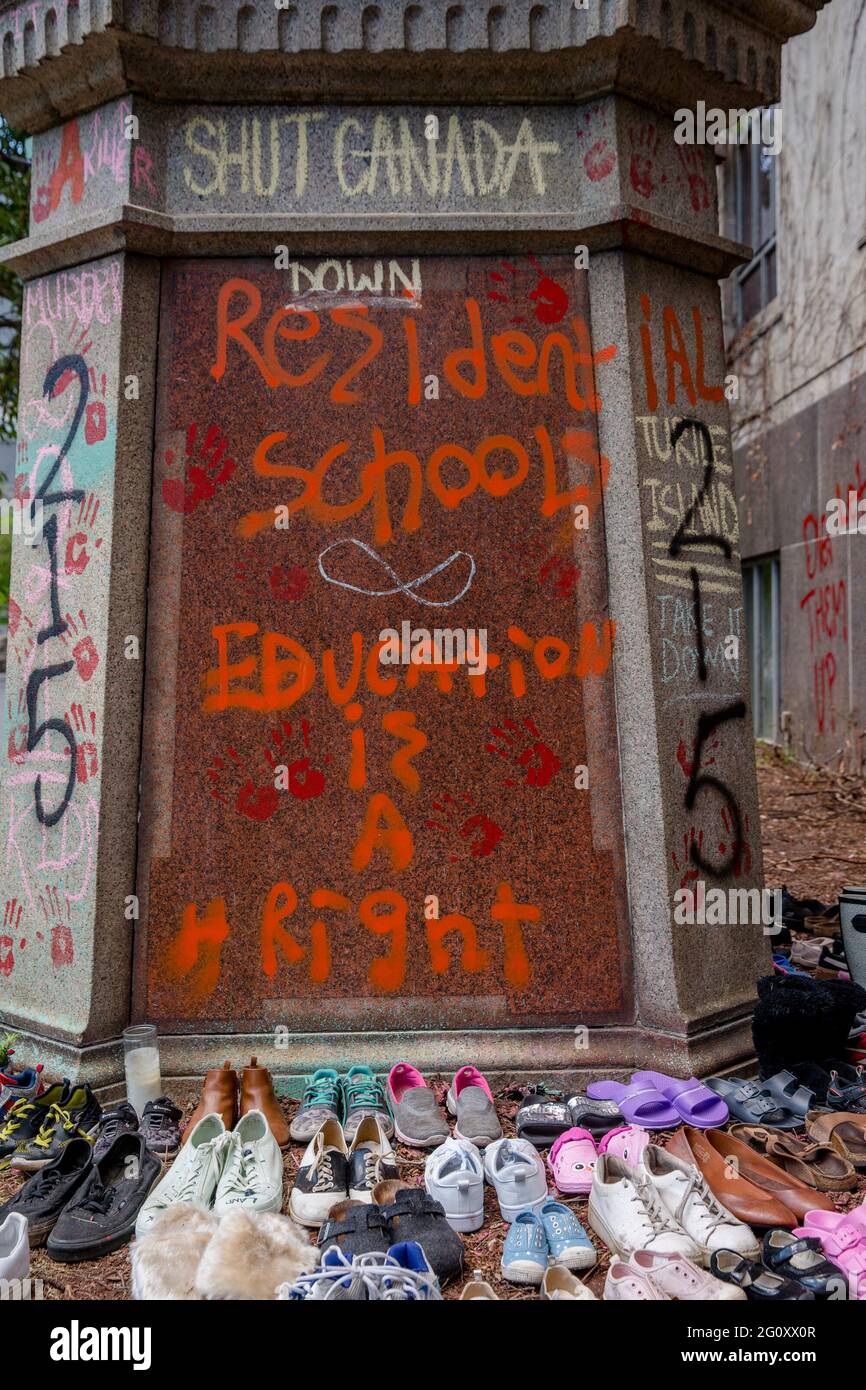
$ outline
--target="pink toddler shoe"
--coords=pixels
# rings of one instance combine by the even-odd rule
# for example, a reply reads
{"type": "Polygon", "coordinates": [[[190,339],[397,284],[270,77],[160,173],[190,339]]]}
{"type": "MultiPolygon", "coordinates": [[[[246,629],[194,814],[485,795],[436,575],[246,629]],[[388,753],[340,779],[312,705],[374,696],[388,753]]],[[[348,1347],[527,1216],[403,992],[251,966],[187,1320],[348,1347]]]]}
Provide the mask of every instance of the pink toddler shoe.
{"type": "Polygon", "coordinates": [[[649,1133],[644,1129],[634,1126],[624,1126],[610,1131],[604,1136],[599,1145],[599,1153],[612,1153],[633,1167],[639,1163],[649,1142],[649,1133]]]}
{"type": "Polygon", "coordinates": [[[594,1168],[598,1153],[594,1139],[585,1128],[570,1128],[556,1139],[548,1154],[548,1163],[559,1191],[568,1194],[586,1195],[591,1191],[594,1168]]]}

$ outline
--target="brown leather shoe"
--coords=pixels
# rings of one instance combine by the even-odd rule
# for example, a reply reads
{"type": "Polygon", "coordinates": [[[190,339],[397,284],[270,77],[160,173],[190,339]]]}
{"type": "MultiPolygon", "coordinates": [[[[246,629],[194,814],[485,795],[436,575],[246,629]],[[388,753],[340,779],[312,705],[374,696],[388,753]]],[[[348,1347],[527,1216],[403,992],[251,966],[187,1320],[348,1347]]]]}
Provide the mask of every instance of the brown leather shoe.
{"type": "MultiPolygon", "coordinates": [[[[752,1226],[791,1228],[795,1223],[795,1213],[784,1203],[780,1193],[772,1193],[756,1182],[752,1167],[764,1163],[779,1177],[781,1187],[788,1183],[787,1175],[759,1155],[721,1131],[713,1129],[703,1130],[684,1125],[666,1142],[669,1151],[699,1169],[716,1198],[735,1216],[752,1226]],[[714,1142],[716,1136],[732,1145],[729,1152],[714,1142]],[[736,1160],[736,1165],[725,1161],[726,1157],[736,1160]]],[[[817,1197],[818,1193],[812,1192],[809,1197],[817,1197]]]]}
{"type": "Polygon", "coordinates": [[[250,1065],[241,1070],[239,1116],[241,1117],[251,1110],[258,1109],[264,1114],[270,1129],[280,1148],[286,1147],[290,1141],[288,1125],[274,1093],[272,1079],[268,1069],[257,1065],[257,1057],[252,1057],[250,1065]]]}
{"type": "Polygon", "coordinates": [[[207,1114],[216,1113],[221,1114],[226,1130],[232,1131],[238,1118],[237,1103],[238,1080],[236,1071],[230,1066],[230,1061],[226,1060],[221,1068],[213,1068],[206,1073],[201,1098],[188,1123],[183,1135],[182,1143],[186,1143],[196,1124],[207,1114]]]}

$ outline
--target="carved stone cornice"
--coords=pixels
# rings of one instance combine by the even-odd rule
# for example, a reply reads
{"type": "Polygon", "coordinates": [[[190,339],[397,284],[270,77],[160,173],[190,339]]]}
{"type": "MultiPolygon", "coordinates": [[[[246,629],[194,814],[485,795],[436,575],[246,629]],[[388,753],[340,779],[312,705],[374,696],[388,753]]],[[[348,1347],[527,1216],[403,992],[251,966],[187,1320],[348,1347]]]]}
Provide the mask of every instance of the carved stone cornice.
{"type": "Polygon", "coordinates": [[[230,100],[471,101],[574,100],[616,90],[666,110],[704,98],[710,105],[756,105],[778,97],[781,46],[785,40],[810,28],[826,0],[590,0],[586,10],[567,0],[393,0],[295,0],[31,0],[0,2],[0,109],[14,126],[34,133],[131,90],[162,100],[230,100]]]}

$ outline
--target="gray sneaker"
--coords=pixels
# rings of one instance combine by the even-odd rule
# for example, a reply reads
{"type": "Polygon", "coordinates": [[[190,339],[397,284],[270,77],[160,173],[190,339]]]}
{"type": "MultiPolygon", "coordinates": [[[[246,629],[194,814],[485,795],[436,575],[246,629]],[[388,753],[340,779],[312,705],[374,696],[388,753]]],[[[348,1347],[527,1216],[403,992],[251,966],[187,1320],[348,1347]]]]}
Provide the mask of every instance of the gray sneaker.
{"type": "Polygon", "coordinates": [[[403,1062],[392,1068],[388,1080],[388,1088],[397,1139],[408,1145],[421,1148],[435,1148],[450,1136],[445,1116],[438,1106],[433,1093],[418,1070],[410,1064],[403,1062]]]}
{"type": "Polygon", "coordinates": [[[501,1137],[502,1131],[488,1083],[478,1069],[472,1065],[465,1065],[456,1072],[447,1095],[447,1110],[456,1117],[455,1136],[481,1148],[501,1137]]]}
{"type": "Polygon", "coordinates": [[[340,1119],[340,1091],[338,1073],[335,1069],[321,1068],[307,1079],[302,1104],[292,1119],[289,1132],[292,1140],[299,1143],[309,1143],[327,1119],[340,1119]]]}

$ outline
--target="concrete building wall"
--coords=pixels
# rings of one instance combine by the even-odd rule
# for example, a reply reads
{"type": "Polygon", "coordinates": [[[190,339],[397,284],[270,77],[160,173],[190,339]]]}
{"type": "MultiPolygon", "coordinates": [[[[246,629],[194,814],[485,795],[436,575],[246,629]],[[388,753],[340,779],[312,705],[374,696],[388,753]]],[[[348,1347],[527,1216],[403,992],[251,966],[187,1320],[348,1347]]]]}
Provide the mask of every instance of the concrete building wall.
{"type": "MultiPolygon", "coordinates": [[[[866,587],[866,538],[855,534],[833,538],[826,533],[827,503],[834,495],[846,498],[850,487],[866,499],[866,159],[862,156],[866,139],[866,0],[839,0],[820,14],[807,42],[795,38],[784,50],[782,76],[782,147],[777,159],[777,297],[738,332],[733,322],[732,285],[726,287],[729,369],[739,377],[739,398],[732,407],[743,560],[779,553],[779,736],[799,757],[860,768],[864,755],[862,731],[866,725],[866,650],[859,616],[866,587]]],[[[724,225],[729,235],[736,233],[729,168],[723,172],[724,225]]]]}

